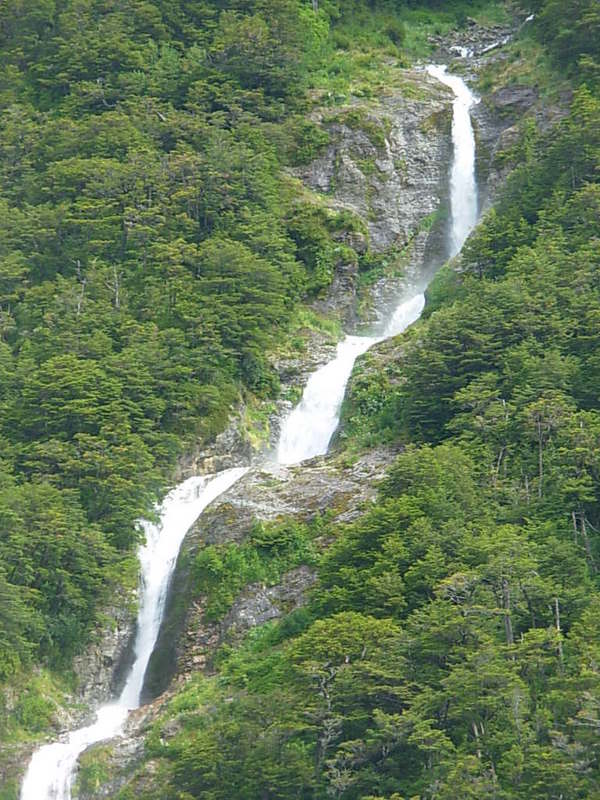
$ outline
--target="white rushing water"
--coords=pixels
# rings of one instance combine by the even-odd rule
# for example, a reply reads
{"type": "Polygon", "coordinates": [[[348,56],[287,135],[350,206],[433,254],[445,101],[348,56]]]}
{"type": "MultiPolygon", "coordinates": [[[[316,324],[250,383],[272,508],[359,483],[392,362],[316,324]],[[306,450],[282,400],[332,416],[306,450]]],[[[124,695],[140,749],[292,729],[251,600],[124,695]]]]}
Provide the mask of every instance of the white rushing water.
{"type": "MultiPolygon", "coordinates": [[[[22,786],[21,800],[70,800],[72,776],[79,756],[90,745],[121,733],[129,710],[139,707],[145,672],[157,639],[163,615],[169,583],[185,534],[205,508],[245,474],[247,468],[233,468],[209,477],[193,477],[183,482],[167,495],[159,510],[159,524],[144,522],[145,542],[139,551],[141,570],[140,599],[134,661],[119,699],[100,707],[94,724],[71,732],[58,742],[44,746],[34,753],[22,786]]],[[[301,401],[283,425],[277,456],[278,463],[293,464],[326,452],[337,425],[346,386],[356,358],[376,343],[401,332],[419,318],[425,303],[423,292],[414,288],[403,297],[380,335],[370,337],[348,336],[338,345],[335,358],[311,375],[301,401]]],[[[430,66],[429,73],[451,88],[455,95],[452,130],[454,153],[451,181],[451,206],[452,216],[450,249],[453,256],[458,252],[477,219],[477,198],[475,178],[475,144],[469,111],[476,100],[461,79],[447,74],[444,67],[430,66]]]]}
{"type": "Polygon", "coordinates": [[[470,114],[470,110],[478,101],[460,77],[448,74],[445,66],[432,65],[427,68],[429,74],[451,89],[455,96],[453,107],[452,136],[454,149],[454,156],[451,175],[451,211],[450,256],[455,256],[461,249],[467,237],[477,222],[478,214],[478,203],[475,173],[475,139],[470,114]]]}
{"type": "Polygon", "coordinates": [[[341,407],[346,387],[356,359],[376,343],[401,332],[418,319],[424,307],[425,297],[420,293],[399,304],[382,336],[369,337],[363,336],[347,336],[338,344],[335,358],[312,374],[306,386],[300,402],[283,424],[277,454],[277,461],[282,464],[295,464],[312,457],[326,453],[332,436],[338,426],[341,407]]]}
{"type": "Polygon", "coordinates": [[[64,740],[42,747],[33,755],[22,786],[21,800],[70,800],[72,775],[79,755],[92,744],[113,737],[121,732],[129,711],[139,706],[145,672],[157,638],[166,600],[169,581],[185,534],[208,504],[229,488],[246,472],[247,468],[233,468],[212,476],[190,478],[179,485],[166,496],[159,510],[160,520],[158,524],[144,522],[145,542],[140,548],[141,579],[134,661],[125,685],[118,699],[101,707],[93,724],[70,732],[64,740]]]}
{"type": "MultiPolygon", "coordinates": [[[[400,302],[382,335],[370,337],[348,336],[338,344],[336,357],[313,374],[306,385],[301,401],[284,423],[277,452],[277,461],[282,464],[295,464],[312,457],[326,453],[331,439],[339,423],[339,415],[347,383],[356,359],[374,344],[403,331],[419,318],[424,306],[424,294],[414,292],[400,302]]],[[[450,196],[451,218],[449,249],[451,257],[458,253],[477,221],[478,205],[475,172],[475,139],[469,111],[477,101],[461,78],[447,73],[445,66],[430,65],[427,72],[454,91],[452,134],[454,154],[451,176],[450,196]]]]}

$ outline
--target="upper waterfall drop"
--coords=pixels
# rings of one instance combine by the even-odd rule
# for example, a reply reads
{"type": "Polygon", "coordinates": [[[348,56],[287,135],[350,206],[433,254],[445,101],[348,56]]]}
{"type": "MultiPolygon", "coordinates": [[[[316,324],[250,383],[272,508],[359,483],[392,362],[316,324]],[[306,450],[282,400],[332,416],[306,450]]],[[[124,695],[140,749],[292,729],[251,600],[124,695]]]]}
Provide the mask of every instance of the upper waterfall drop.
{"type": "MultiPolygon", "coordinates": [[[[277,462],[286,465],[296,464],[312,457],[326,453],[331,439],[339,423],[339,416],[347,383],[356,359],[373,345],[403,331],[419,318],[425,303],[424,295],[413,290],[398,305],[381,335],[370,337],[348,336],[338,344],[336,358],[312,374],[306,386],[301,401],[293,410],[283,425],[277,452],[277,462]]],[[[472,106],[478,101],[461,78],[448,74],[445,66],[430,65],[426,68],[430,75],[451,88],[455,96],[453,107],[452,138],[454,154],[450,181],[451,225],[449,235],[449,254],[452,258],[460,251],[467,237],[476,224],[478,216],[478,203],[475,170],[475,140],[470,113],[472,106]]]]}
{"type": "Polygon", "coordinates": [[[452,137],[454,153],[450,185],[451,223],[449,249],[450,258],[457,255],[478,220],[478,197],[475,170],[476,143],[470,113],[471,109],[478,101],[461,77],[448,74],[445,66],[431,65],[426,68],[429,74],[451,89],[455,96],[453,106],[452,137]]]}

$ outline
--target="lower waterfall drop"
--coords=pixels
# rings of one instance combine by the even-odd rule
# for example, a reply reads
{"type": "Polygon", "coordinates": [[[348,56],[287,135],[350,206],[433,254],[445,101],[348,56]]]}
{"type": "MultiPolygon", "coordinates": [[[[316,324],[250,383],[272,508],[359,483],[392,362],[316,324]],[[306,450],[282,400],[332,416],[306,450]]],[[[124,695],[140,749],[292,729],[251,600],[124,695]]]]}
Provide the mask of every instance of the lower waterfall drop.
{"type": "MultiPolygon", "coordinates": [[[[163,615],[169,582],[185,534],[206,507],[248,472],[246,468],[233,468],[209,477],[193,477],[183,482],[167,495],[161,507],[159,525],[143,522],[146,539],[139,552],[141,567],[141,587],[134,661],[120,697],[98,708],[94,724],[70,732],[63,740],[43,746],[34,753],[23,781],[20,800],[71,800],[71,784],[79,755],[90,745],[122,733],[129,710],[138,708],[147,665],[155,645],[163,615]]],[[[338,345],[336,357],[313,374],[306,387],[301,401],[283,424],[276,460],[282,464],[295,464],[313,456],[326,453],[332,436],[337,427],[344,394],[356,358],[377,343],[402,332],[420,317],[425,301],[422,285],[406,292],[381,333],[372,337],[348,336],[338,345]]],[[[469,112],[476,100],[461,78],[446,74],[446,67],[430,66],[427,72],[453,90],[455,95],[452,132],[454,154],[451,178],[451,206],[452,214],[450,255],[457,254],[477,220],[477,192],[475,178],[475,141],[469,112]]]]}
{"type": "Polygon", "coordinates": [[[64,740],[41,747],[32,757],[21,790],[21,800],[71,800],[71,781],[78,757],[90,745],[120,734],[129,712],[138,707],[146,668],[156,640],[162,619],[169,582],[184,535],[209,503],[229,488],[247,472],[247,468],[233,468],[212,476],[190,478],[180,484],[165,497],[160,509],[160,522],[156,525],[149,522],[142,522],[146,537],[139,551],[141,569],[140,596],[135,645],[135,657],[124,687],[119,698],[100,707],[93,724],[70,732],[64,740]]]}

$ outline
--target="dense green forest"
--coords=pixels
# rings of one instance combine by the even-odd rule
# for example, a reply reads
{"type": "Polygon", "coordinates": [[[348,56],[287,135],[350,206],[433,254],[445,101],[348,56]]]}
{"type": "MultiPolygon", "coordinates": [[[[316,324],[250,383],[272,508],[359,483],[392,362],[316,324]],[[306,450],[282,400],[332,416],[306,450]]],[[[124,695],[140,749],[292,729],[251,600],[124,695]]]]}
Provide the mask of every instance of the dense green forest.
{"type": "Polygon", "coordinates": [[[400,347],[364,357],[346,403],[341,458],[384,441],[405,446],[380,486],[378,502],[354,523],[332,528],[324,519],[307,526],[291,522],[257,527],[246,544],[204,548],[196,557],[196,576],[211,620],[224,615],[245,574],[264,581],[270,572],[300,562],[317,564],[319,579],[308,606],[249,635],[241,646],[220,651],[215,677],[196,677],[177,695],[146,741],[146,758],[153,760],[153,780],[122,791],[119,798],[285,799],[333,797],[354,800],[493,798],[508,800],[600,798],[600,586],[600,360],[600,104],[595,83],[598,40],[588,34],[599,18],[596,4],[581,4],[565,22],[559,3],[546,2],[532,34],[547,46],[557,69],[567,70],[576,85],[568,115],[549,132],[527,128],[511,156],[517,164],[498,202],[469,241],[458,264],[444,268],[430,289],[426,318],[404,336],[400,347]],[[333,541],[320,553],[316,541],[333,541]]]}
{"type": "MultiPolygon", "coordinates": [[[[301,191],[285,169],[309,161],[327,141],[327,133],[305,118],[312,103],[333,92],[342,97],[351,80],[374,64],[373,51],[403,61],[407,29],[398,12],[416,16],[423,33],[436,20],[449,27],[479,3],[456,2],[444,11],[435,4],[378,3],[289,0],[166,0],[6,0],[0,8],[0,451],[0,683],[19,681],[33,665],[46,664],[63,673],[95,629],[102,609],[121,585],[136,586],[137,519],[148,515],[171,479],[177,456],[223,429],[240,397],[275,397],[279,381],[268,357],[297,325],[297,308],[326,289],[340,260],[359,258],[339,242],[342,232],[365,226],[350,214],[331,212],[301,191]]],[[[48,722],[48,708],[27,685],[10,721],[0,701],[0,731],[16,722],[35,732],[48,722]]],[[[367,269],[374,263],[367,252],[360,266],[367,269]]]]}
{"type": "MultiPolygon", "coordinates": [[[[428,311],[383,370],[367,355],[346,401],[341,457],[383,441],[406,447],[381,486],[377,503],[352,525],[333,528],[325,521],[258,528],[244,545],[203,549],[193,569],[212,619],[221,617],[244,584],[305,562],[317,567],[320,579],[307,607],[248,636],[242,646],[219,653],[216,677],[199,676],[177,695],[148,738],[145,757],[155,762],[153,784],[124,789],[119,797],[219,800],[386,800],[476,798],[566,800],[600,797],[600,584],[600,191],[599,8],[596,2],[533,0],[522,7],[537,14],[524,36],[532,37],[574,89],[569,114],[550,131],[528,127],[510,157],[517,165],[499,201],[467,245],[458,270],[446,266],[430,290],[428,311]],[[178,734],[162,736],[176,717],[178,734]],[[322,553],[314,540],[334,542],[322,553]]],[[[0,544],[0,683],[17,686],[40,663],[63,672],[94,630],[103,607],[119,585],[135,586],[137,526],[169,483],[178,454],[220,432],[241,396],[275,397],[279,381],[268,357],[293,330],[299,305],[327,288],[344,253],[338,233],[361,226],[360,220],[321,208],[299,191],[285,168],[309,161],[327,141],[327,133],[305,119],[313,98],[340,92],[373,51],[406,62],[423,51],[426,31],[461,25],[482,3],[267,0],[6,0],[0,7],[0,544]]],[[[0,735],[36,735],[50,723],[52,706],[31,683],[10,720],[0,703],[0,735]]]]}
{"type": "Polygon", "coordinates": [[[342,250],[331,233],[357,223],[347,215],[334,215],[303,201],[281,169],[311,157],[327,136],[304,119],[308,81],[325,61],[330,19],[342,13],[335,2],[315,14],[310,5],[290,0],[262,2],[130,2],[9,0],[0,7],[0,183],[0,595],[0,681],[35,659],[65,665],[85,641],[98,609],[117,580],[135,581],[136,519],[151,512],[152,504],[169,479],[178,453],[221,430],[243,390],[262,397],[276,394],[278,379],[264,355],[292,324],[295,305],[328,285],[342,250]]]}

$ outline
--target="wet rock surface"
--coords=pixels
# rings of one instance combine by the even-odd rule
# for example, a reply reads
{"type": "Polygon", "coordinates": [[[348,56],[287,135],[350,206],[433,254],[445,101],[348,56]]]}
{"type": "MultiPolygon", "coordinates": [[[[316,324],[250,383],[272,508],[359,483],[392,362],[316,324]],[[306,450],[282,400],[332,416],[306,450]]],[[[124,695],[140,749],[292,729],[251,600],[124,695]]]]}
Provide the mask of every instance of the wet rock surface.
{"type": "Polygon", "coordinates": [[[530,109],[537,101],[540,93],[534,87],[518,85],[511,85],[497,90],[490,95],[489,102],[498,112],[502,114],[519,115],[530,109]]]}
{"type": "Polygon", "coordinates": [[[470,60],[476,60],[496,51],[508,42],[525,22],[525,15],[513,19],[507,24],[482,25],[472,18],[467,18],[464,25],[443,35],[433,35],[429,37],[429,41],[436,49],[435,56],[440,60],[445,62],[457,57],[463,58],[467,56],[470,60]]]}
{"type": "Polygon", "coordinates": [[[77,680],[79,699],[93,707],[100,705],[110,699],[118,691],[132,660],[136,615],[134,597],[125,597],[122,604],[110,607],[103,612],[107,622],[97,639],[85,652],[74,659],[73,667],[77,680]]]}

